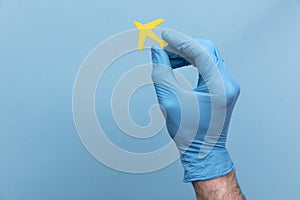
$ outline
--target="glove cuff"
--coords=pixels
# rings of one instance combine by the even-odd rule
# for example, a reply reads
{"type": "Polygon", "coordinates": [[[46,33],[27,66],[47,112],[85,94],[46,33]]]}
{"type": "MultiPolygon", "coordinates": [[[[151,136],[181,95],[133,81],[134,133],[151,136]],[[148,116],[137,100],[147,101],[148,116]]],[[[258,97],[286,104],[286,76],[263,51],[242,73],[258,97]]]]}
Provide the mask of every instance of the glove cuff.
{"type": "Polygon", "coordinates": [[[200,158],[198,153],[188,154],[182,154],[181,156],[181,160],[184,170],[184,177],[183,182],[189,182],[201,180],[206,180],[220,177],[225,175],[232,171],[234,167],[234,165],[227,150],[225,149],[221,151],[220,150],[216,151],[212,150],[206,157],[202,158],[200,158]]]}

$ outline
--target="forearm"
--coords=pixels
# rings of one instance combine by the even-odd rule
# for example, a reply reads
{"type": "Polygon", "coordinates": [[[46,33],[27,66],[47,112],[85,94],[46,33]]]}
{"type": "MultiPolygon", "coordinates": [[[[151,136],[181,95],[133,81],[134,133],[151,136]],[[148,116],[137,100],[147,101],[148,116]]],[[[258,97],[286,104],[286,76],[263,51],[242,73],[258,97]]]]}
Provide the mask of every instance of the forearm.
{"type": "Polygon", "coordinates": [[[245,198],[242,194],[236,179],[234,170],[231,171],[231,172],[224,176],[218,178],[202,181],[196,181],[192,182],[195,192],[196,192],[197,200],[245,200],[245,198]]]}

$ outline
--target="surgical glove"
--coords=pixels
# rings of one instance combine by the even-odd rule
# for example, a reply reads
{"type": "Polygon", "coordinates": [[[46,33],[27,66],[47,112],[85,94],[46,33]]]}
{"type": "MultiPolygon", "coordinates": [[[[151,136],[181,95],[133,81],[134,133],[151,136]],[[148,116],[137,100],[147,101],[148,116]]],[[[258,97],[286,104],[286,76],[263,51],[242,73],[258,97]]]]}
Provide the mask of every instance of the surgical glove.
{"type": "Polygon", "coordinates": [[[152,72],[152,78],[159,103],[166,120],[166,127],[170,135],[176,144],[180,154],[180,158],[184,169],[184,182],[190,182],[200,180],[206,180],[223,176],[230,172],[234,166],[229,154],[225,146],[231,116],[240,91],[239,85],[226,68],[223,60],[215,45],[211,41],[198,39],[196,40],[175,31],[162,31],[162,38],[169,44],[163,49],[156,47],[152,47],[151,51],[153,67],[152,72]],[[198,69],[199,74],[198,83],[196,88],[184,89],[179,83],[174,75],[173,69],[187,65],[192,65],[198,69]]]}

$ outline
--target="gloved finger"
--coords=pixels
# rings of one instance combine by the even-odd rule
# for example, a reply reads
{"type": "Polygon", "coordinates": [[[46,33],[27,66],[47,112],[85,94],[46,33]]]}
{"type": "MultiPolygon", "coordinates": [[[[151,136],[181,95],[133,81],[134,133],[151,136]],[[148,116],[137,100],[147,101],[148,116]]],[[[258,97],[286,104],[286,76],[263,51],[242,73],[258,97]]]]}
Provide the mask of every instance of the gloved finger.
{"type": "MultiPolygon", "coordinates": [[[[220,55],[220,54],[217,49],[216,45],[210,40],[201,39],[197,38],[193,39],[202,46],[207,52],[210,57],[214,62],[218,69],[219,69],[219,62],[223,60],[220,55]]],[[[208,90],[205,84],[205,82],[200,74],[199,73],[198,84],[197,82],[197,87],[195,90],[202,92],[208,93],[208,90]]],[[[223,66],[222,64],[221,66],[223,66]]]]}
{"type": "Polygon", "coordinates": [[[193,39],[187,36],[180,33],[174,31],[164,30],[162,33],[162,38],[167,41],[168,45],[169,46],[177,52],[174,52],[178,54],[181,56],[193,65],[198,68],[198,70],[201,75],[205,81],[206,82],[213,79],[217,72],[217,68],[214,59],[212,59],[208,52],[197,42],[193,39]]]}
{"type": "MultiPolygon", "coordinates": [[[[176,51],[169,46],[167,48],[166,46],[166,51],[169,57],[171,65],[173,69],[182,67],[186,66],[191,65],[188,61],[179,55],[173,52],[175,52],[176,51]]],[[[215,45],[214,44],[212,41],[208,40],[201,39],[195,38],[194,40],[201,45],[207,51],[209,55],[215,62],[216,64],[220,59],[220,57],[215,45]]],[[[196,90],[199,91],[204,92],[208,92],[205,86],[205,83],[201,75],[199,73],[198,78],[197,86],[196,90]]]]}
{"type": "Polygon", "coordinates": [[[172,52],[166,50],[167,53],[171,64],[171,67],[174,69],[186,66],[191,65],[189,62],[179,55],[172,52]]]}
{"type": "MultiPolygon", "coordinates": [[[[208,40],[196,38],[194,40],[202,46],[207,52],[211,58],[213,61],[214,59],[214,63],[218,63],[220,59],[221,60],[222,60],[221,56],[216,46],[211,40],[208,40]]],[[[168,48],[164,50],[166,50],[169,57],[172,68],[177,68],[179,67],[191,65],[191,64],[178,54],[174,53],[175,51],[169,47],[170,50],[168,52],[168,48]]]]}
{"type": "MultiPolygon", "coordinates": [[[[223,59],[220,54],[216,46],[211,40],[207,40],[198,38],[194,38],[195,41],[202,46],[216,65],[218,69],[223,67],[225,66],[221,63],[219,62],[223,62],[223,59]]],[[[171,65],[173,69],[190,65],[192,65],[182,57],[174,52],[177,52],[169,46],[165,48],[165,49],[169,57],[171,65]]],[[[197,89],[203,91],[207,92],[204,85],[205,83],[201,75],[199,74],[197,89]]]]}
{"type": "Polygon", "coordinates": [[[151,53],[153,66],[152,71],[152,79],[155,85],[159,85],[166,90],[171,90],[169,89],[175,90],[179,88],[179,85],[174,75],[167,52],[162,49],[157,45],[156,45],[151,48],[151,53]]]}
{"type": "Polygon", "coordinates": [[[211,40],[208,40],[196,38],[194,40],[203,47],[203,49],[207,52],[210,57],[214,62],[216,64],[221,60],[222,60],[221,56],[216,46],[211,40]]]}
{"type": "MultiPolygon", "coordinates": [[[[207,52],[211,58],[214,62],[222,77],[223,83],[228,97],[229,96],[237,96],[238,91],[240,90],[237,82],[233,77],[227,68],[226,68],[224,60],[221,55],[216,46],[212,41],[208,40],[199,39],[195,39],[207,52]]],[[[208,90],[202,77],[199,75],[198,83],[197,86],[196,91],[204,92],[208,93],[208,90]]],[[[230,99],[232,98],[227,98],[230,99]]]]}

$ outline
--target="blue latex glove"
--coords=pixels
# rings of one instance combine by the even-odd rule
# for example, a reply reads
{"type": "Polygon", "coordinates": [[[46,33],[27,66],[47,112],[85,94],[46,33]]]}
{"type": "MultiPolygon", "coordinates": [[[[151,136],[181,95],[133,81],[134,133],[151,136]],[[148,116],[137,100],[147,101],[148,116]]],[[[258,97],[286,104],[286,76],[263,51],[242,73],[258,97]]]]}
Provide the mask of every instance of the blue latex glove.
{"type": "Polygon", "coordinates": [[[166,119],[166,125],[169,133],[179,149],[181,161],[184,168],[184,182],[189,182],[199,180],[205,180],[219,177],[228,174],[233,168],[233,163],[225,146],[228,129],[232,112],[240,91],[239,85],[234,79],[226,68],[223,60],[216,47],[211,41],[205,40],[195,40],[177,32],[169,31],[163,31],[162,37],[168,44],[166,48],[152,47],[152,59],[153,65],[152,76],[158,100],[166,119]],[[196,67],[199,73],[199,80],[196,88],[188,90],[181,87],[174,75],[173,69],[191,64],[196,67]]]}

